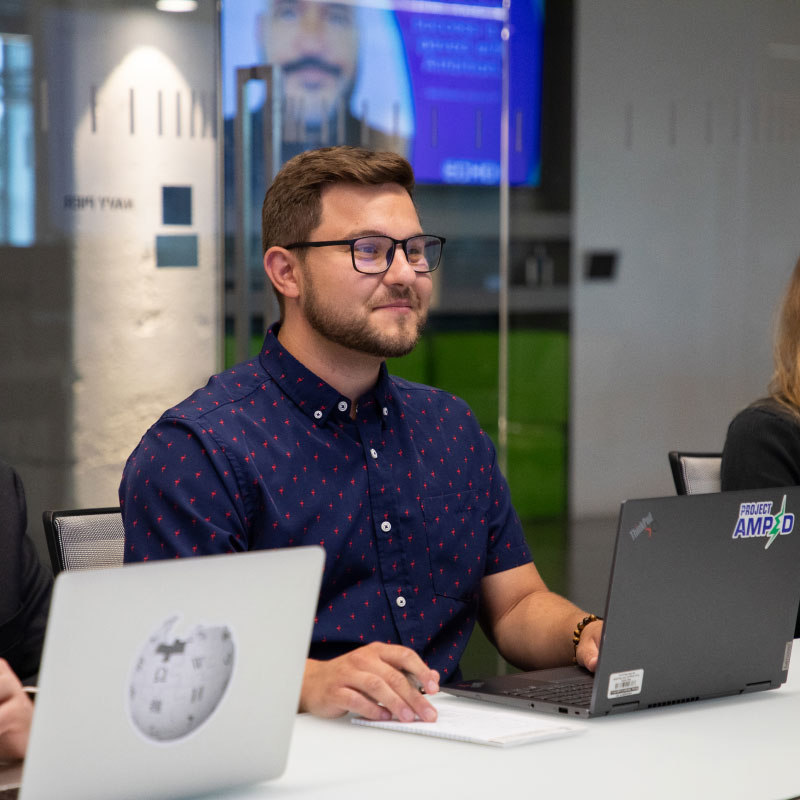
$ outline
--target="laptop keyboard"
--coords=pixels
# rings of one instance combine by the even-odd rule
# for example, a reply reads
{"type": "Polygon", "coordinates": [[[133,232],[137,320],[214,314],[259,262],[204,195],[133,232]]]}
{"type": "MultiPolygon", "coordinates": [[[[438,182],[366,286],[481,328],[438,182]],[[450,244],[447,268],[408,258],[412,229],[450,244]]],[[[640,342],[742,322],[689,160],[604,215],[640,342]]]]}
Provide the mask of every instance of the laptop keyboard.
{"type": "Polygon", "coordinates": [[[559,704],[581,706],[589,706],[591,699],[593,686],[592,682],[583,682],[546,685],[536,685],[507,690],[502,693],[512,697],[550,702],[559,704]]]}

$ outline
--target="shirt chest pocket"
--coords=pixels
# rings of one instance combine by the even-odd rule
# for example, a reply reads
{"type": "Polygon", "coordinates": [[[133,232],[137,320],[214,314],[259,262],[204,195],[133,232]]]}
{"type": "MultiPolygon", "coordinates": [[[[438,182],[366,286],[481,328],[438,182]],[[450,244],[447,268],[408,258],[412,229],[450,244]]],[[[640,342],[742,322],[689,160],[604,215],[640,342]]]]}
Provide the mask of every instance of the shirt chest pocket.
{"type": "Polygon", "coordinates": [[[456,599],[469,600],[477,594],[486,566],[488,534],[486,510],[480,500],[480,496],[472,493],[453,493],[445,495],[424,498],[422,504],[433,586],[436,594],[456,599]]]}

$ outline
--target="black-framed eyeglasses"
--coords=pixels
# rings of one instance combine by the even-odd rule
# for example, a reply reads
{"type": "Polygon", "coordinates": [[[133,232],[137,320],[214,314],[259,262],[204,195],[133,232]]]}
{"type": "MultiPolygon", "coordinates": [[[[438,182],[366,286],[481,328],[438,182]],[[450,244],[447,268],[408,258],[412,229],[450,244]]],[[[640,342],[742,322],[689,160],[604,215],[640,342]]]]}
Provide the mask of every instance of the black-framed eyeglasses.
{"type": "Polygon", "coordinates": [[[409,264],[417,273],[428,273],[434,271],[440,263],[445,237],[422,234],[400,240],[381,235],[365,236],[352,239],[309,242],[298,242],[287,245],[284,249],[298,249],[308,247],[321,247],[343,245],[350,245],[353,266],[356,271],[367,274],[380,274],[388,270],[392,263],[398,245],[402,248],[409,264]]]}

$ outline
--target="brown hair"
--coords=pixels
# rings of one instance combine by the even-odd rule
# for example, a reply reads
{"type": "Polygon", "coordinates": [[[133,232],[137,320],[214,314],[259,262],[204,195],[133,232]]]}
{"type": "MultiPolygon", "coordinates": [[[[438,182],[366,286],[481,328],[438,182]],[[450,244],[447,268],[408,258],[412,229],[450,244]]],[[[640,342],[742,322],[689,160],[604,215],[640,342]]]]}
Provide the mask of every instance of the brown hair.
{"type": "Polygon", "coordinates": [[[800,417],[800,260],[797,261],[780,308],[774,344],[774,355],[775,369],[769,385],[770,396],[785,408],[800,417]]]}
{"type": "Polygon", "coordinates": [[[282,246],[306,240],[312,230],[319,225],[321,216],[321,193],[326,186],[335,183],[350,183],[363,185],[398,184],[412,196],[414,185],[413,170],[406,159],[392,152],[371,150],[353,146],[335,146],[303,152],[289,160],[278,173],[266,193],[262,209],[262,248],[264,253],[272,246],[282,246]]]}

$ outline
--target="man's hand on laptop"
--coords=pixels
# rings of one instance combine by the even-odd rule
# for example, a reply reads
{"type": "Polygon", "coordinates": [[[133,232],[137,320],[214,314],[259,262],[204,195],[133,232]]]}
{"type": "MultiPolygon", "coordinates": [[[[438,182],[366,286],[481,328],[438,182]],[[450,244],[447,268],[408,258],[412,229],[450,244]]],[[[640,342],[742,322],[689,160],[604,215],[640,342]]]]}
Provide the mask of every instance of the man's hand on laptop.
{"type": "Polygon", "coordinates": [[[436,711],[421,692],[420,688],[428,695],[439,691],[439,673],[426,666],[414,651],[404,646],[375,642],[328,661],[307,659],[300,701],[300,709],[322,717],[338,717],[350,711],[371,720],[388,720],[394,717],[401,721],[412,721],[416,718],[426,721],[436,721],[436,711]]]}
{"type": "Polygon", "coordinates": [[[594,673],[597,664],[603,623],[601,620],[596,620],[587,624],[584,628],[581,634],[579,643],[576,650],[577,663],[594,673]]]}
{"type": "Polygon", "coordinates": [[[0,759],[21,759],[25,756],[33,712],[33,705],[14,672],[4,659],[0,659],[0,759]]]}

